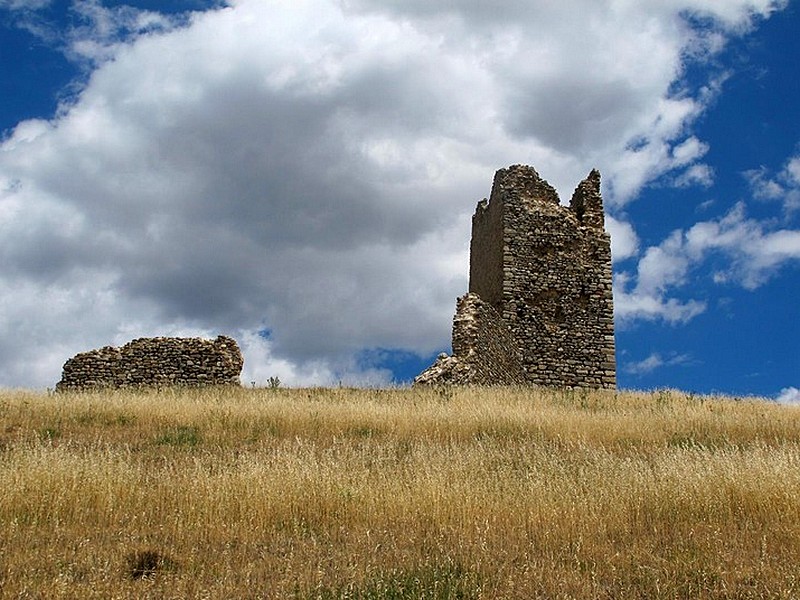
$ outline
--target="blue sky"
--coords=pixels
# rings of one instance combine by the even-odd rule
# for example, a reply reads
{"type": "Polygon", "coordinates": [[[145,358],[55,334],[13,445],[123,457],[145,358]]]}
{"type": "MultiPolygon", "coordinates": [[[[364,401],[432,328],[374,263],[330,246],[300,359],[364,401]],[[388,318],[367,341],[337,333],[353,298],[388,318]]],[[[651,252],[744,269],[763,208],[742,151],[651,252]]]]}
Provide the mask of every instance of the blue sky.
{"type": "Polygon", "coordinates": [[[410,379],[447,346],[455,301],[467,288],[469,221],[477,201],[489,193],[494,170],[516,163],[531,164],[566,197],[592,167],[601,169],[609,230],[613,238],[619,386],[640,389],[671,387],[690,391],[799,400],[800,164],[800,9],[794,0],[654,0],[635,3],[583,0],[567,3],[512,0],[488,4],[390,0],[204,1],[140,2],[0,0],[0,386],[41,388],[54,385],[64,361],[77,352],[146,335],[234,335],[245,350],[245,383],[277,376],[288,385],[383,384],[410,379]]]}

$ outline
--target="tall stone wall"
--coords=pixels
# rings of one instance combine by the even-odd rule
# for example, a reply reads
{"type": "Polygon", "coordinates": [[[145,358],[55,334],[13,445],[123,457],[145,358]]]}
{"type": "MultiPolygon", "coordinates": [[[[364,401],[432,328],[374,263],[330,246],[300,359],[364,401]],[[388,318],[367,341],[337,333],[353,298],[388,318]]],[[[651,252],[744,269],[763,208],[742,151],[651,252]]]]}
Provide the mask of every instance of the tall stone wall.
{"type": "Polygon", "coordinates": [[[63,367],[62,378],[55,387],[58,391],[100,388],[189,386],[214,385],[240,385],[239,377],[243,366],[243,357],[235,340],[225,336],[219,336],[214,340],[195,338],[158,337],[136,339],[119,348],[110,346],[78,354],[66,361],[63,367]]]}
{"type": "MultiPolygon", "coordinates": [[[[595,169],[576,189],[569,206],[562,206],[555,190],[531,167],[516,165],[496,172],[490,199],[479,202],[472,224],[469,291],[492,306],[513,338],[507,352],[520,356],[523,379],[530,384],[564,387],[614,388],[616,384],[610,237],[605,231],[599,173],[595,169]]],[[[455,358],[461,358],[465,349],[458,347],[454,326],[453,349],[455,358]]],[[[477,362],[494,362],[497,357],[479,352],[477,362]]],[[[475,373],[487,371],[482,367],[474,367],[475,373]]],[[[476,375],[473,382],[485,379],[476,375]]]]}

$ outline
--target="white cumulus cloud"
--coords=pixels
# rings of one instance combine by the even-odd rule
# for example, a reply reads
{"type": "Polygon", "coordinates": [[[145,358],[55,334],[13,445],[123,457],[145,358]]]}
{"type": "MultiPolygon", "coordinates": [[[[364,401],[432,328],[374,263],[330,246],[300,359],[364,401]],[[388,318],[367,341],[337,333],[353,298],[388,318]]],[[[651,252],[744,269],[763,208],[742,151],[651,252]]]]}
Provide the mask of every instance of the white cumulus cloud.
{"type": "Polygon", "coordinates": [[[671,323],[687,322],[705,310],[705,302],[696,299],[682,300],[669,296],[689,281],[691,273],[712,256],[720,255],[725,258],[726,269],[715,271],[712,277],[715,283],[733,283],[752,290],[762,285],[787,265],[800,260],[800,230],[780,229],[763,222],[746,217],[744,203],[738,203],[725,215],[719,219],[699,222],[687,230],[676,230],[659,245],[648,247],[638,262],[635,277],[626,271],[615,276],[615,311],[621,322],[637,319],[664,320],[671,323]]]}
{"type": "Polygon", "coordinates": [[[655,352],[644,359],[640,361],[632,362],[628,363],[623,367],[626,372],[636,375],[643,375],[648,374],[659,368],[672,366],[685,365],[691,361],[691,356],[688,354],[683,354],[673,353],[666,357],[659,353],[655,352]]]}
{"type": "Polygon", "coordinates": [[[638,250],[639,244],[639,239],[632,225],[607,214],[605,222],[606,228],[611,237],[612,260],[616,263],[635,256],[638,250]]]}
{"type": "Polygon", "coordinates": [[[793,404],[800,403],[800,389],[793,387],[788,387],[783,389],[782,389],[776,400],[778,403],[789,404],[793,404]]]}
{"type": "Polygon", "coordinates": [[[744,175],[750,185],[755,198],[763,200],[778,200],[782,202],[785,210],[790,214],[796,213],[800,208],[800,156],[793,156],[788,159],[783,167],[776,175],[772,175],[766,167],[761,167],[745,171],[744,175]]]}

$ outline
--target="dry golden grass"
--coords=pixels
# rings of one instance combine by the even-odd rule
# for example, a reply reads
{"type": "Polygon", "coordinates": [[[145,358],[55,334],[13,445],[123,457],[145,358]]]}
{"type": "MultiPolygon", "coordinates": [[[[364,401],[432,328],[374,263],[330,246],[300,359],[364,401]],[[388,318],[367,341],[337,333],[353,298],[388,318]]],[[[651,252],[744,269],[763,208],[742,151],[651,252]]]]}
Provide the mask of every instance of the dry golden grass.
{"type": "Polygon", "coordinates": [[[694,397],[676,393],[565,392],[523,389],[283,390],[211,390],[48,395],[19,392],[0,392],[0,594],[1,598],[526,598],[796,598],[800,592],[800,411],[766,402],[694,397]]]}

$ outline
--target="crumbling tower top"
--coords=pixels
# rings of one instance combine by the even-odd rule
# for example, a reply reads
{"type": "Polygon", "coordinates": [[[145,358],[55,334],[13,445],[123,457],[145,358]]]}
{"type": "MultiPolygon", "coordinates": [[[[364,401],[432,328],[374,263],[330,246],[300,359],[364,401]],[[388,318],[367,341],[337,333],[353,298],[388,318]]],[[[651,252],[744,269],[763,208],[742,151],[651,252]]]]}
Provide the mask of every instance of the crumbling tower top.
{"type": "Polygon", "coordinates": [[[604,215],[602,199],[600,188],[600,174],[597,169],[593,169],[585,180],[579,184],[574,193],[570,203],[570,207],[582,224],[588,227],[593,227],[602,230],[604,229],[604,215]]]}

